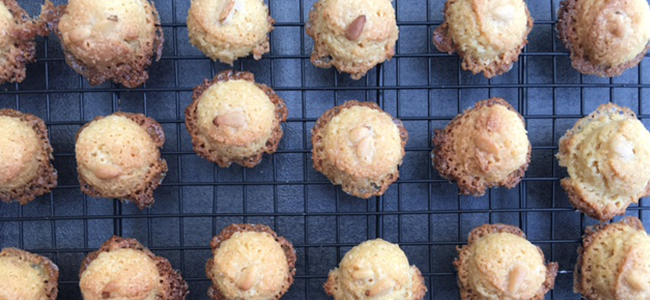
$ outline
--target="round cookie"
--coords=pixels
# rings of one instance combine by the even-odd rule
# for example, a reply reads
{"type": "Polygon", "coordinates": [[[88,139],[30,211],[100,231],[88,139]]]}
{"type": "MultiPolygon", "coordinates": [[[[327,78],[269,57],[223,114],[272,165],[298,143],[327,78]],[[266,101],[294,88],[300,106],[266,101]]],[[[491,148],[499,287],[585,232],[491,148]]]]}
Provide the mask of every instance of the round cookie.
{"type": "Polygon", "coordinates": [[[433,142],[435,148],[432,153],[434,166],[443,178],[454,181],[458,184],[461,194],[466,195],[480,196],[484,195],[487,188],[502,186],[508,188],[512,188],[518,184],[526,171],[529,163],[532,148],[528,138],[523,118],[511,105],[501,98],[493,98],[486,100],[480,101],[472,108],[459,115],[443,130],[436,130],[433,142]]]}
{"type": "Polygon", "coordinates": [[[523,300],[541,300],[549,290],[553,289],[558,268],[557,263],[549,263],[545,265],[544,255],[540,248],[530,243],[525,237],[524,233],[517,227],[501,224],[486,224],[473,230],[469,235],[468,244],[458,249],[459,255],[453,263],[458,272],[458,282],[462,300],[489,300],[500,299],[523,300]]]}
{"type": "Polygon", "coordinates": [[[375,239],[364,242],[352,248],[341,261],[338,268],[330,271],[328,279],[324,286],[325,292],[336,300],[367,299],[419,300],[425,296],[427,289],[420,271],[416,266],[410,266],[408,259],[399,246],[380,239],[375,239]]]}
{"type": "Polygon", "coordinates": [[[288,115],[288,111],[284,102],[271,88],[263,84],[255,83],[253,73],[228,70],[217,74],[212,81],[207,81],[194,89],[193,102],[186,110],[186,126],[192,138],[194,150],[198,155],[215,163],[222,167],[228,167],[233,163],[246,167],[251,168],[259,164],[264,153],[271,154],[275,152],[283,135],[281,123],[285,122],[288,115]]]}
{"type": "Polygon", "coordinates": [[[15,200],[24,205],[32,201],[37,197],[49,192],[57,186],[57,172],[51,163],[53,149],[49,143],[47,128],[43,120],[31,114],[26,114],[10,109],[1,109],[0,114],[0,201],[8,203],[15,200]]]}
{"type": "Polygon", "coordinates": [[[395,46],[399,33],[394,9],[390,0],[321,0],[315,4],[310,13],[306,29],[307,34],[314,39],[314,49],[311,56],[311,61],[316,67],[325,68],[335,67],[341,72],[350,73],[352,79],[358,80],[378,64],[392,58],[395,52],[395,46]]]}
{"type": "Polygon", "coordinates": [[[57,35],[63,47],[66,61],[71,68],[88,79],[91,85],[97,85],[109,80],[129,88],[135,88],[145,83],[149,76],[146,70],[151,64],[153,59],[159,60],[162,54],[162,49],[164,40],[163,33],[158,14],[152,2],[148,0],[114,0],[108,1],[86,0],[69,0],[68,4],[56,7],[48,1],[45,6],[44,18],[53,32],[57,35]]]}
{"type": "Polygon", "coordinates": [[[26,64],[31,63],[36,61],[36,52],[34,40],[36,36],[45,36],[48,34],[44,23],[40,22],[36,22],[30,18],[26,11],[20,7],[16,0],[0,0],[0,30],[4,33],[0,35],[0,84],[7,82],[22,82],[26,76],[26,64]]]}
{"type": "Polygon", "coordinates": [[[628,217],[617,223],[602,224],[587,228],[581,246],[578,250],[579,255],[574,274],[575,278],[574,293],[580,293],[585,299],[592,300],[608,299],[627,300],[650,299],[650,239],[639,219],[634,217],[628,217]]]}
{"type": "Polygon", "coordinates": [[[78,173],[82,191],[92,197],[117,198],[134,202],[141,210],[154,204],[153,192],[162,181],[168,169],[166,161],[162,159],[159,148],[163,146],[165,139],[163,129],[156,121],[141,114],[118,113],[105,117],[98,117],[82,127],[78,133],[75,147],[78,173]]]}
{"type": "Polygon", "coordinates": [[[188,32],[191,44],[196,47],[213,60],[218,60],[231,66],[236,59],[247,56],[252,53],[256,60],[261,59],[262,55],[270,51],[270,47],[268,34],[273,30],[274,21],[271,17],[267,6],[263,0],[192,0],[187,19],[188,32]]]}
{"type": "Polygon", "coordinates": [[[447,0],[444,11],[445,21],[435,30],[433,40],[439,51],[451,54],[457,52],[462,59],[462,68],[476,74],[482,72],[486,78],[490,78],[507,72],[512,68],[512,64],[518,60],[519,55],[527,42],[527,37],[533,27],[533,20],[525,2],[521,0],[447,0]]]}
{"type": "Polygon", "coordinates": [[[326,176],[335,185],[341,185],[343,190],[347,193],[361,198],[368,198],[381,195],[387,190],[389,186],[399,178],[399,168],[405,155],[405,146],[408,140],[408,133],[402,122],[382,110],[377,104],[370,102],[360,102],[353,100],[325,112],[317,121],[312,131],[312,138],[313,148],[312,153],[314,168],[326,176]]]}
{"type": "Polygon", "coordinates": [[[638,65],[650,48],[650,7],[646,0],[618,0],[614,1],[606,0],[564,0],[561,4],[557,26],[560,39],[571,53],[573,67],[583,74],[605,77],[612,77],[620,75],[626,70],[638,65]]]}
{"type": "Polygon", "coordinates": [[[650,194],[650,133],[631,110],[610,103],[601,106],[593,113],[577,122],[560,140],[558,157],[560,166],[567,168],[569,177],[562,179],[561,184],[566,191],[573,206],[577,209],[593,218],[603,221],[611,220],[614,216],[624,214],[629,205],[650,194]]]}
{"type": "Polygon", "coordinates": [[[59,272],[58,267],[47,258],[39,255],[33,254],[23,250],[12,248],[5,248],[0,253],[0,299],[45,300],[56,300],[58,292],[58,282],[59,272]]]}
{"type": "Polygon", "coordinates": [[[180,273],[174,269],[167,259],[155,255],[135,239],[125,239],[114,236],[103,244],[97,251],[91,253],[84,259],[79,273],[80,279],[79,285],[84,299],[89,300],[111,299],[130,300],[150,299],[171,300],[183,300],[189,292],[187,283],[183,279],[180,273]]]}
{"type": "Polygon", "coordinates": [[[208,291],[208,295],[215,300],[268,300],[281,298],[287,291],[294,281],[296,257],[295,251],[291,243],[283,237],[278,237],[276,233],[266,225],[233,224],[222,230],[220,234],[214,237],[211,243],[213,257],[206,263],[206,272],[213,284],[208,291]]]}

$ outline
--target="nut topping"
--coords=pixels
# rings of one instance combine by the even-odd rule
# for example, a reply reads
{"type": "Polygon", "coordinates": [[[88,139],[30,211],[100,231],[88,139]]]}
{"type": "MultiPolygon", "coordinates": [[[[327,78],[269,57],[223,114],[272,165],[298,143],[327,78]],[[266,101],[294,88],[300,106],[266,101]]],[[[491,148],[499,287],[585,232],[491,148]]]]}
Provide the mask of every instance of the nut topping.
{"type": "Polygon", "coordinates": [[[353,129],[349,132],[349,138],[352,143],[357,143],[364,138],[370,134],[370,128],[367,126],[360,126],[353,129]]]}
{"type": "Polygon", "coordinates": [[[624,160],[628,161],[634,158],[635,153],[634,152],[634,145],[628,140],[622,136],[618,135],[612,142],[612,150],[619,156],[624,160]]]}
{"type": "Polygon", "coordinates": [[[257,276],[258,270],[257,266],[253,265],[254,266],[247,267],[243,269],[236,284],[242,291],[246,291],[252,288],[257,282],[257,276]]]}
{"type": "Polygon", "coordinates": [[[506,5],[499,6],[494,9],[493,14],[495,17],[501,21],[506,22],[512,20],[513,16],[514,16],[515,8],[513,5],[506,4],[506,5]]]}
{"type": "Polygon", "coordinates": [[[227,126],[236,128],[240,128],[246,125],[246,114],[242,111],[234,111],[232,112],[225,113],[214,118],[213,123],[216,126],[227,126]]]}
{"type": "Polygon", "coordinates": [[[227,0],[226,4],[225,5],[219,15],[219,22],[223,24],[226,20],[232,11],[234,7],[235,3],[235,0],[227,0]]]}
{"type": "Polygon", "coordinates": [[[477,136],[474,141],[477,148],[482,151],[486,152],[490,154],[497,154],[499,150],[498,146],[490,139],[486,137],[482,136],[477,136]]]}
{"type": "Polygon", "coordinates": [[[362,164],[367,165],[371,164],[373,160],[376,151],[376,147],[372,136],[366,136],[357,144],[356,149],[356,155],[360,160],[362,164]]]}
{"type": "Polygon", "coordinates": [[[393,288],[395,284],[396,283],[392,280],[388,278],[383,278],[370,288],[371,289],[366,290],[365,295],[369,297],[372,297],[385,295],[390,292],[393,288]]]}
{"type": "Polygon", "coordinates": [[[364,29],[366,21],[366,16],[364,15],[360,15],[360,16],[356,18],[353,22],[348,25],[345,31],[346,35],[346,38],[351,41],[355,41],[358,40],[362,33],[364,29]]]}
{"type": "Polygon", "coordinates": [[[79,27],[70,32],[69,36],[70,40],[74,43],[79,43],[84,41],[92,35],[91,30],[87,27],[79,27]]]}
{"type": "Polygon", "coordinates": [[[359,270],[352,272],[352,278],[356,280],[361,280],[371,278],[374,274],[372,270],[364,269],[360,270],[359,270]]]}
{"type": "Polygon", "coordinates": [[[626,281],[627,283],[630,287],[631,288],[636,291],[645,291],[648,287],[647,282],[644,282],[642,277],[637,274],[636,272],[632,272],[627,276],[626,281]]]}
{"type": "Polygon", "coordinates": [[[528,271],[525,266],[521,265],[517,265],[509,272],[508,279],[508,292],[512,294],[517,292],[525,280],[527,276],[528,271]]]}
{"type": "Polygon", "coordinates": [[[110,164],[103,164],[96,166],[93,168],[91,168],[95,176],[99,179],[106,180],[115,178],[121,175],[122,171],[122,169],[118,166],[110,164]]]}

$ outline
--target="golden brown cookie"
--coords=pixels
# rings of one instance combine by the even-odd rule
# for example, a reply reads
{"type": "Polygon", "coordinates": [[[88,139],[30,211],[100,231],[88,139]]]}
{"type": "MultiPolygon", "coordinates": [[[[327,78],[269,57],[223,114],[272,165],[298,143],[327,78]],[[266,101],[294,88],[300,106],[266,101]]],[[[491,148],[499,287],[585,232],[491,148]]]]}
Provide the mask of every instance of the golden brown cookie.
{"type": "Polygon", "coordinates": [[[526,4],[523,0],[447,0],[445,7],[445,21],[434,33],[433,41],[439,51],[451,54],[457,52],[462,59],[462,68],[476,74],[482,72],[486,78],[490,78],[507,72],[512,68],[512,64],[518,60],[519,55],[527,42],[527,37],[533,27],[534,21],[531,16],[526,4]]]}
{"type": "Polygon", "coordinates": [[[58,283],[59,271],[58,267],[47,258],[39,255],[33,254],[23,250],[12,248],[5,248],[0,253],[0,299],[4,299],[11,300],[15,299],[26,300],[56,300],[58,292],[58,283]]]}
{"type": "Polygon", "coordinates": [[[324,113],[317,121],[312,131],[312,140],[313,146],[312,155],[314,168],[325,175],[335,185],[341,185],[343,190],[347,193],[361,198],[368,198],[381,195],[387,190],[389,186],[399,178],[399,168],[405,155],[405,146],[408,140],[408,133],[402,122],[382,110],[377,104],[370,102],[360,102],[353,100],[331,109],[324,113]]]}
{"type": "Polygon", "coordinates": [[[529,163],[532,148],[527,136],[524,119],[511,105],[501,98],[494,98],[480,101],[472,108],[459,115],[443,130],[436,130],[433,142],[435,148],[432,153],[434,166],[442,177],[454,181],[458,184],[461,194],[466,195],[480,196],[484,195],[487,188],[503,186],[510,189],[518,184],[526,171],[529,163]]]}
{"type": "Polygon", "coordinates": [[[583,74],[605,77],[612,77],[620,75],[626,70],[638,65],[650,48],[650,8],[646,0],[564,0],[561,4],[557,26],[559,37],[571,53],[573,67],[583,74]]]}
{"type": "Polygon", "coordinates": [[[352,300],[373,299],[396,300],[418,300],[423,298],[427,291],[422,274],[416,266],[410,266],[408,259],[399,246],[380,239],[375,239],[364,242],[354,247],[344,256],[338,268],[330,271],[328,279],[324,286],[325,292],[336,300],[352,300]]]}
{"type": "Polygon", "coordinates": [[[587,228],[581,246],[578,250],[578,258],[574,275],[575,276],[574,293],[580,293],[585,299],[592,300],[614,299],[621,300],[637,300],[650,298],[650,239],[639,219],[632,217],[628,217],[617,223],[602,224],[587,228]]]}
{"type": "Polygon", "coordinates": [[[650,194],[650,133],[631,110],[610,103],[599,107],[595,112],[577,122],[560,140],[558,157],[560,166],[566,167],[569,177],[562,179],[561,184],[566,191],[572,206],[593,218],[603,221],[611,220],[614,216],[624,214],[629,205],[650,194]]]}
{"type": "Polygon", "coordinates": [[[211,245],[213,256],[206,264],[206,274],[213,284],[208,291],[208,295],[215,300],[265,300],[280,299],[287,291],[294,281],[296,257],[295,251],[291,243],[283,237],[279,237],[272,229],[264,225],[234,224],[223,229],[221,233],[213,238],[211,245]]]}
{"type": "Polygon", "coordinates": [[[458,282],[462,300],[477,300],[500,299],[523,300],[541,300],[549,290],[553,289],[558,268],[558,264],[553,262],[545,264],[544,255],[540,248],[530,243],[526,238],[523,232],[517,227],[501,224],[486,224],[473,230],[469,235],[468,244],[462,247],[457,248],[459,255],[453,263],[458,272],[458,282]]]}
{"type": "Polygon", "coordinates": [[[203,84],[194,88],[193,103],[185,110],[186,126],[192,138],[194,150],[198,155],[215,163],[222,167],[228,167],[233,163],[246,167],[251,168],[259,164],[264,153],[271,154],[275,152],[283,135],[281,123],[285,122],[288,115],[288,110],[283,100],[269,87],[263,84],[255,83],[253,73],[228,70],[217,74],[212,81],[205,80],[203,84]]]}
{"type": "Polygon", "coordinates": [[[192,0],[187,19],[188,32],[191,44],[196,47],[213,60],[218,60],[224,63],[232,65],[234,60],[247,56],[252,53],[256,60],[261,59],[262,55],[270,51],[270,47],[268,34],[274,29],[273,25],[275,21],[271,18],[268,7],[263,0],[192,0]]]}
{"type": "Polygon", "coordinates": [[[131,300],[149,299],[172,300],[183,300],[189,292],[187,283],[183,279],[179,271],[175,270],[167,259],[155,255],[135,239],[124,239],[120,237],[114,236],[103,244],[97,251],[91,253],[84,259],[79,273],[80,279],[79,284],[84,300],[110,299],[131,300]]]}
{"type": "Polygon", "coordinates": [[[24,9],[22,9],[16,0],[0,0],[0,30],[4,33],[0,35],[0,84],[7,82],[22,82],[26,76],[26,64],[31,63],[36,61],[36,53],[34,40],[36,36],[45,36],[48,34],[44,23],[39,21],[32,20],[24,9]]]}
{"type": "Polygon", "coordinates": [[[18,111],[10,109],[1,109],[0,114],[0,201],[8,203],[15,200],[24,205],[32,201],[37,197],[49,192],[57,186],[57,172],[51,163],[53,149],[50,144],[46,126],[43,120],[31,114],[24,114],[18,111]]]}
{"type": "Polygon", "coordinates": [[[154,204],[153,192],[162,181],[168,169],[166,161],[162,159],[159,148],[163,146],[165,139],[163,128],[156,121],[141,114],[118,113],[105,117],[98,117],[81,128],[76,137],[76,150],[77,168],[82,191],[91,197],[116,198],[134,202],[141,210],[154,204]]]}
{"type": "Polygon", "coordinates": [[[69,0],[68,4],[56,7],[51,2],[46,1],[44,17],[50,28],[60,40],[65,54],[66,61],[71,68],[88,79],[91,85],[97,85],[109,80],[129,88],[135,88],[145,83],[149,76],[146,70],[151,64],[154,58],[158,61],[162,54],[162,48],[164,40],[162,28],[157,11],[153,3],[148,0],[114,0],[108,1],[86,0],[69,0]]]}
{"type": "Polygon", "coordinates": [[[392,5],[392,0],[321,0],[315,4],[310,13],[306,29],[307,34],[314,39],[314,49],[311,56],[311,61],[316,67],[325,68],[335,67],[341,72],[350,73],[352,79],[358,80],[378,64],[392,58],[395,52],[395,46],[399,33],[394,9],[392,5]]]}

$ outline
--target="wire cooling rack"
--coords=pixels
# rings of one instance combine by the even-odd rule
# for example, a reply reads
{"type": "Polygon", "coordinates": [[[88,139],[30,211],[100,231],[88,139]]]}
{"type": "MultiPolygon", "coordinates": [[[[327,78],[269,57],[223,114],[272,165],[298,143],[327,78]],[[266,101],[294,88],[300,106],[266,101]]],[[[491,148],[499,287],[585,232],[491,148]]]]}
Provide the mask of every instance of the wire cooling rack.
{"type": "MultiPolygon", "coordinates": [[[[581,75],[572,69],[568,55],[553,31],[560,0],[526,1],[536,22],[526,49],[509,73],[490,80],[462,71],[458,57],[437,52],[431,42],[432,31],[442,22],[443,0],[395,0],[400,34],[395,58],[375,69],[360,81],[312,66],[309,59],[313,43],[303,29],[309,10],[316,0],[267,0],[277,23],[271,37],[272,51],[259,62],[248,58],[237,61],[234,68],[254,72],[258,81],[272,86],[287,103],[290,114],[279,151],[249,171],[236,166],[224,170],[194,155],[184,124],[184,108],[190,103],[192,88],[229,66],[211,62],[189,44],[185,22],[190,0],[156,0],[166,39],[163,59],[150,68],[150,79],[143,88],[129,90],[110,84],[92,87],[65,64],[59,43],[53,38],[38,40],[38,62],[28,66],[28,78],[21,84],[3,86],[0,90],[0,107],[13,108],[42,117],[47,123],[55,153],[55,166],[59,172],[59,188],[25,206],[0,204],[0,247],[20,247],[52,258],[61,269],[59,299],[81,299],[78,287],[78,271],[83,257],[113,235],[137,238],[156,253],[168,258],[174,267],[181,270],[191,289],[190,299],[207,299],[206,291],[210,283],[204,272],[211,237],[232,222],[266,223],[293,242],[298,255],[296,281],[284,299],[328,299],[321,288],[330,269],[335,267],[348,249],[360,242],[379,237],[399,243],[410,259],[423,272],[429,291],[427,299],[458,299],[458,290],[452,263],[457,245],[465,243],[470,229],[488,222],[504,222],[522,227],[531,241],[542,248],[547,258],[561,264],[555,290],[546,297],[552,299],[579,299],[572,292],[572,273],[582,229],[596,222],[572,210],[558,180],[566,175],[554,158],[559,138],[575,121],[608,100],[634,109],[645,123],[650,119],[650,60],[646,58],[641,65],[612,80],[581,75]],[[521,184],[512,190],[494,189],[482,198],[458,197],[456,186],[440,178],[430,164],[431,141],[434,128],[443,128],[457,113],[487,97],[503,97],[524,115],[533,147],[531,166],[521,184]],[[388,112],[402,119],[411,134],[400,180],[382,197],[363,200],[349,197],[312,169],[310,131],[322,112],[349,99],[376,101],[388,112]],[[141,212],[133,204],[122,204],[118,201],[85,197],[79,190],[74,155],[74,136],[85,121],[117,111],[142,112],[162,123],[167,137],[163,152],[171,170],[157,192],[154,207],[141,212]]],[[[649,228],[650,208],[644,200],[628,209],[628,214],[640,217],[649,228]]],[[[18,0],[34,16],[40,11],[40,0],[18,0]]]]}

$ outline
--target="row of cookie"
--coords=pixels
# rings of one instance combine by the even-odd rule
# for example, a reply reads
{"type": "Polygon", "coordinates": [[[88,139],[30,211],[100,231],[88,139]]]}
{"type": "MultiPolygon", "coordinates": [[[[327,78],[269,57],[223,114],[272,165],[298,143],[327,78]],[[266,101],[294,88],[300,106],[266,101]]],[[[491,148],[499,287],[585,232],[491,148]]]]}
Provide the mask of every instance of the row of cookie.
{"type": "MultiPolygon", "coordinates": [[[[508,299],[519,300],[542,299],[549,290],[553,289],[558,269],[558,263],[546,263],[542,250],[528,241],[519,227],[501,224],[487,224],[472,230],[468,238],[468,244],[458,249],[458,256],[454,262],[457,273],[461,299],[508,299]]],[[[206,273],[212,284],[207,294],[214,300],[279,299],[288,291],[294,280],[297,257],[292,244],[265,225],[233,224],[214,237],[211,243],[213,257],[207,262],[206,273]]],[[[603,299],[633,300],[650,298],[650,238],[638,218],[626,218],[620,222],[586,228],[575,269],[575,292],[590,300],[603,299]]],[[[84,299],[145,299],[182,300],[189,293],[187,284],[166,259],[155,255],[135,240],[114,237],[84,259],[80,272],[80,288],[84,299]]],[[[420,300],[426,295],[427,288],[420,270],[415,266],[410,266],[407,256],[398,246],[380,239],[375,239],[359,244],[346,253],[338,267],[331,271],[324,287],[327,294],[337,299],[380,299],[420,300]]],[[[0,299],[56,299],[57,293],[58,267],[47,258],[9,247],[0,253],[0,299]]]]}
{"type": "MultiPolygon", "coordinates": [[[[109,80],[129,88],[139,87],[148,79],[147,69],[154,59],[160,60],[164,38],[156,7],[148,0],[70,0],[68,4],[56,7],[47,0],[39,20],[31,20],[15,0],[3,0],[0,4],[0,20],[9,34],[1,35],[4,60],[0,82],[21,82],[25,76],[25,63],[35,61],[35,37],[49,35],[46,25],[61,41],[67,63],[76,71],[85,76],[93,86],[109,80]]],[[[564,0],[561,5],[557,27],[560,38],[571,52],[574,67],[582,73],[609,77],[616,76],[639,64],[650,47],[650,8],[645,0],[626,1],[622,4],[593,0],[564,0]]],[[[324,68],[335,67],[341,72],[349,73],[353,79],[359,79],[378,64],[392,58],[399,32],[391,0],[372,1],[368,0],[321,0],[314,5],[306,25],[306,33],[314,39],[314,49],[311,58],[312,64],[324,68]]],[[[448,0],[445,7],[445,22],[435,31],[433,41],[440,51],[459,54],[463,58],[462,67],[476,74],[482,72],[489,78],[508,72],[527,43],[527,37],[533,26],[533,21],[524,0],[489,2],[470,0],[448,0]]],[[[268,34],[272,31],[274,22],[263,0],[192,0],[187,19],[190,42],[210,58],[232,65],[234,60],[252,54],[256,60],[270,50],[268,34]]]]}

